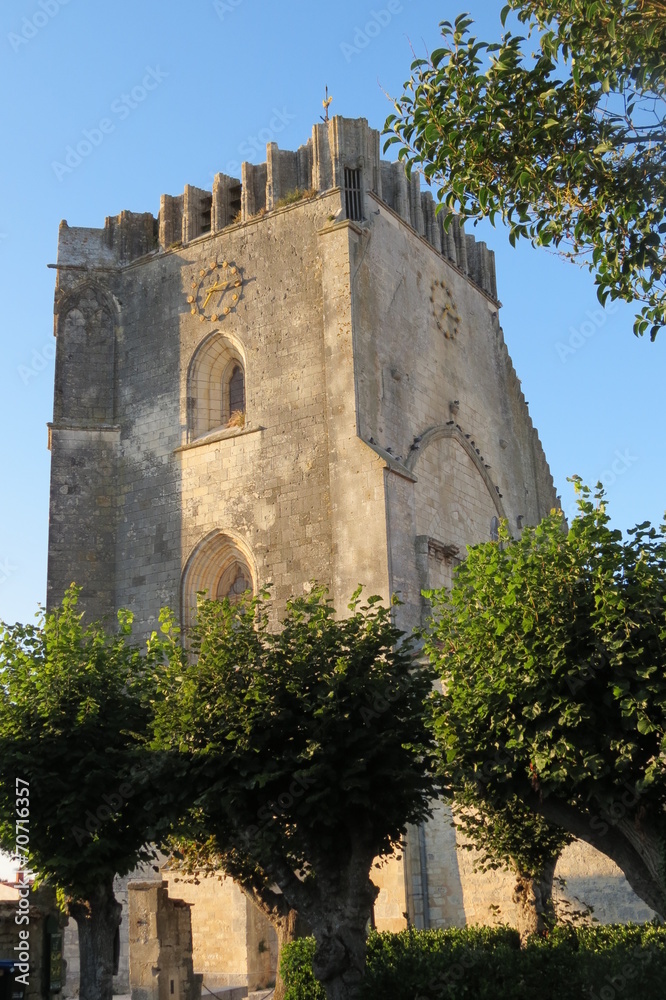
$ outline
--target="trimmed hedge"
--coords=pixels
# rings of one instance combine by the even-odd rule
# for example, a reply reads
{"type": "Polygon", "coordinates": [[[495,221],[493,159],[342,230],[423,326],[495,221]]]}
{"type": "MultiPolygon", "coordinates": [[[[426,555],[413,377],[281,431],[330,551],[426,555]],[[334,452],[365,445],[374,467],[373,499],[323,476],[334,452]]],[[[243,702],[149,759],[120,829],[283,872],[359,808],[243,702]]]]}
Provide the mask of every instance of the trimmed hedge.
{"type": "MultiPolygon", "coordinates": [[[[535,1000],[637,1000],[662,1000],[666,994],[666,928],[648,924],[557,928],[546,938],[534,938],[521,950],[518,933],[510,928],[456,928],[434,931],[407,931],[397,934],[373,932],[369,937],[366,977],[360,1000],[535,1000]]],[[[304,938],[285,947],[282,968],[287,987],[286,1000],[326,1000],[324,991],[311,972],[315,939],[304,938]]]]}

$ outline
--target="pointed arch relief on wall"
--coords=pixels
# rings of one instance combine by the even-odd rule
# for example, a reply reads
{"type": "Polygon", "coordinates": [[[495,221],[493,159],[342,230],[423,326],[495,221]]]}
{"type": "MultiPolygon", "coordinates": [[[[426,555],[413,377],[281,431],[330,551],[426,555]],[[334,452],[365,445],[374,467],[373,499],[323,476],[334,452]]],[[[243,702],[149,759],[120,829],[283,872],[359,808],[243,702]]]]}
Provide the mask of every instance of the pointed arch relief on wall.
{"type": "Polygon", "coordinates": [[[450,439],[455,441],[461,446],[473,463],[486,486],[491,500],[497,511],[497,515],[501,521],[507,518],[498,489],[492,480],[483,462],[460,428],[444,424],[433,426],[421,434],[418,450],[413,450],[404,463],[410,472],[415,473],[418,461],[430,445],[441,439],[450,439]]]}
{"type": "Polygon", "coordinates": [[[192,442],[218,430],[240,430],[246,426],[246,366],[243,348],[236,338],[215,330],[196,349],[190,363],[187,379],[187,413],[188,441],[192,442]]]}
{"type": "Polygon", "coordinates": [[[194,549],[187,560],[182,576],[181,591],[181,620],[185,630],[192,625],[196,611],[197,595],[204,591],[210,599],[220,600],[227,596],[233,604],[248,590],[256,594],[257,586],[257,570],[251,551],[244,541],[231,533],[216,529],[207,535],[194,549]]]}
{"type": "MultiPolygon", "coordinates": [[[[418,592],[451,588],[456,567],[465,559],[467,546],[487,541],[492,537],[493,530],[506,515],[496,486],[492,481],[485,464],[461,429],[454,425],[433,426],[419,436],[418,448],[410,453],[406,464],[416,474],[415,495],[415,551],[418,592]],[[425,458],[431,448],[431,456],[425,458]]],[[[425,623],[429,606],[422,596],[421,603],[421,621],[425,623]]]]}
{"type": "Polygon", "coordinates": [[[119,306],[114,296],[95,280],[88,278],[60,296],[56,296],[56,370],[54,408],[54,422],[74,426],[110,426],[114,422],[115,374],[115,350],[116,328],[119,318],[119,306]]]}
{"type": "Polygon", "coordinates": [[[85,311],[92,305],[94,309],[103,308],[110,314],[115,326],[120,320],[120,305],[114,294],[104,285],[94,278],[88,276],[76,285],[65,290],[61,286],[57,289],[55,297],[54,312],[56,317],[65,315],[75,307],[85,311]]]}

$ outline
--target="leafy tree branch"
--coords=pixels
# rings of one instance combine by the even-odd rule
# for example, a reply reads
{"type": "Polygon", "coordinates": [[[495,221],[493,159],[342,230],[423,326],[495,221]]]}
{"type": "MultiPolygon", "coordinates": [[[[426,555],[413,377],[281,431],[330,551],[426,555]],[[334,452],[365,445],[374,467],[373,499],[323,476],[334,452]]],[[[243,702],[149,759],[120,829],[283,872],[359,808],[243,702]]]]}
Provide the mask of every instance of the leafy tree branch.
{"type": "Polygon", "coordinates": [[[536,246],[550,247],[568,259],[584,264],[594,273],[599,301],[621,299],[640,304],[633,331],[654,338],[666,321],[666,23],[661,2],[577,0],[511,0],[502,11],[502,23],[512,10],[526,29],[526,37],[506,32],[498,43],[481,42],[469,33],[473,21],[466,15],[440,23],[443,44],[428,57],[413,61],[412,74],[385,125],[386,147],[396,142],[408,171],[418,169],[434,184],[450,225],[455,211],[461,219],[501,219],[508,227],[511,245],[524,238],[536,246]]]}

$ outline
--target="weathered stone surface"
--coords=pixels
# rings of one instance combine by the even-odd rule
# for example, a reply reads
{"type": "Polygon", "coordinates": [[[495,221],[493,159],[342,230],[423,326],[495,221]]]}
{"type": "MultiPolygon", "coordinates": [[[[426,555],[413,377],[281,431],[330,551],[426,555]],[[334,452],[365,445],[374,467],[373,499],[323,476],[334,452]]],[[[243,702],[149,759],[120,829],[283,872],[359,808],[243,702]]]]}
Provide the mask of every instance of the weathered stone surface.
{"type": "MultiPolygon", "coordinates": [[[[56,404],[51,432],[52,466],[48,605],[56,603],[71,579],[84,586],[83,602],[92,615],[113,614],[120,605],[132,608],[139,631],[154,629],[160,605],[175,607],[186,624],[197,589],[222,594],[234,587],[271,585],[277,617],[287,598],[316,580],[326,585],[341,612],[358,583],[387,600],[399,592],[396,620],[406,631],[422,622],[426,611],[422,589],[446,584],[468,545],[491,538],[503,516],[513,532],[540,520],[557,502],[552,478],[505,344],[499,321],[493,254],[452,220],[448,229],[414,176],[408,182],[400,165],[380,162],[378,133],[363,120],[334,119],[314,127],[311,139],[295,153],[269,146],[265,165],[243,164],[241,180],[218,174],[210,194],[189,185],[179,197],[162,196],[159,219],[123,213],[100,230],[60,227],[56,299],[56,404]],[[238,367],[244,375],[242,399],[230,381],[238,367]],[[276,209],[296,189],[307,196],[276,209]]],[[[403,855],[375,872],[380,891],[374,915],[377,927],[438,926],[479,920],[510,919],[512,887],[499,876],[478,880],[468,856],[457,852],[450,820],[440,808],[431,824],[410,832],[403,855]]],[[[262,986],[274,963],[275,940],[229,883],[183,890],[193,907],[194,968],[219,986],[262,986]]],[[[609,877],[609,915],[636,912],[609,877]]],[[[589,855],[571,855],[570,885],[590,864],[589,855]]]]}
{"type": "Polygon", "coordinates": [[[170,895],[179,897],[191,906],[194,967],[196,972],[202,974],[205,988],[219,995],[220,990],[243,987],[255,990],[274,984],[277,948],[277,938],[268,920],[228,878],[202,877],[197,884],[182,880],[176,873],[165,870],[163,873],[170,895]]]}
{"type": "Polygon", "coordinates": [[[129,903],[130,983],[132,1000],[168,1000],[173,997],[177,1000],[200,1000],[202,977],[194,975],[192,960],[192,935],[190,905],[182,900],[169,897],[166,883],[153,881],[143,882],[136,881],[129,884],[129,903]]]}

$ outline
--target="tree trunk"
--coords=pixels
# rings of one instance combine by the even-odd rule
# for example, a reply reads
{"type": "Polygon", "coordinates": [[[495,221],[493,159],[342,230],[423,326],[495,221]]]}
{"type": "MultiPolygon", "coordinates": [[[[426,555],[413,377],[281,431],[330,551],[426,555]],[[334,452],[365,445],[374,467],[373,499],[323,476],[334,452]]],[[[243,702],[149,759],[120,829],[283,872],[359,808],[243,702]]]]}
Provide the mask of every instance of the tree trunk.
{"type": "Polygon", "coordinates": [[[316,943],[313,965],[314,975],[326,991],[327,1000],[356,1000],[365,975],[367,926],[371,918],[373,905],[379,891],[369,878],[370,862],[361,856],[353,859],[343,877],[342,885],[332,872],[320,881],[320,903],[312,917],[312,930],[316,943]]]}
{"type": "Polygon", "coordinates": [[[366,934],[374,902],[380,890],[370,880],[370,871],[377,847],[370,824],[366,823],[366,830],[352,829],[350,833],[351,850],[346,865],[338,858],[315,856],[312,863],[317,875],[311,881],[298,879],[289,862],[277,858],[271,867],[270,876],[280,888],[288,905],[296,910],[309,927],[316,943],[313,965],[314,976],[323,985],[328,1000],[356,1000],[365,974],[366,934]]]}
{"type": "Polygon", "coordinates": [[[114,897],[112,881],[108,880],[97,887],[87,900],[69,903],[69,913],[77,923],[79,938],[80,972],[79,1000],[113,1000],[114,942],[116,933],[120,923],[121,907],[114,897]]]}
{"type": "Polygon", "coordinates": [[[525,874],[517,871],[517,879],[513,897],[519,908],[517,926],[521,939],[521,944],[525,945],[531,935],[543,936],[545,932],[551,929],[554,923],[554,911],[552,897],[553,881],[558,855],[546,864],[542,870],[536,875],[525,874]]]}
{"type": "Polygon", "coordinates": [[[574,836],[588,843],[613,860],[622,871],[633,890],[662,920],[666,919],[666,884],[661,866],[664,850],[664,841],[659,830],[654,828],[646,819],[639,819],[628,815],[629,806],[619,802],[614,804],[617,808],[624,808],[625,814],[621,820],[606,813],[583,812],[553,796],[543,798],[534,794],[525,803],[543,816],[548,822],[561,827],[574,836]]]}
{"type": "Polygon", "coordinates": [[[301,936],[299,924],[299,916],[296,910],[292,909],[285,915],[277,918],[272,922],[277,935],[277,964],[276,981],[273,1000],[284,1000],[286,988],[281,972],[281,962],[283,947],[301,936]]]}
{"type": "Polygon", "coordinates": [[[366,954],[366,926],[370,915],[370,911],[359,918],[358,914],[344,910],[328,914],[328,920],[324,923],[317,925],[313,928],[316,944],[313,966],[314,975],[326,991],[327,1000],[355,1000],[364,977],[366,954]]]}

